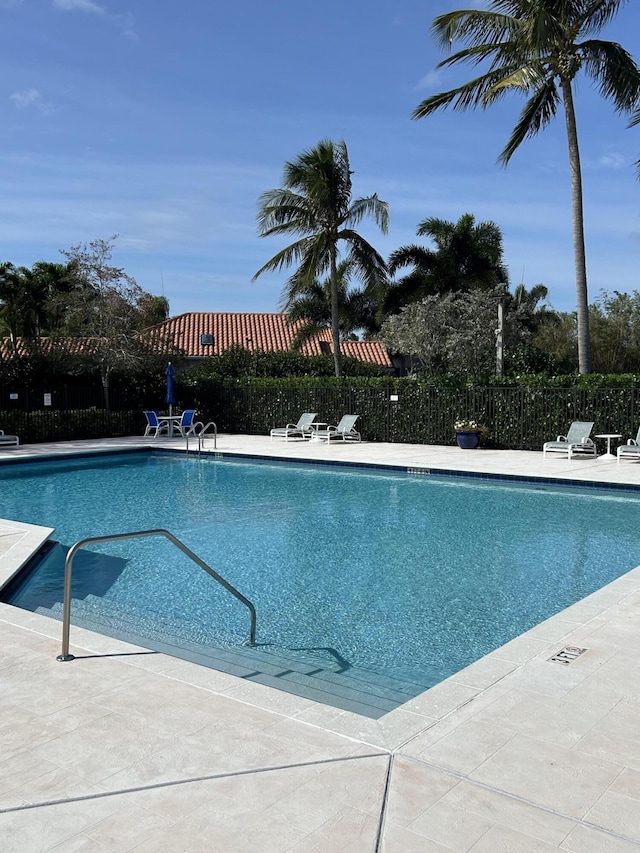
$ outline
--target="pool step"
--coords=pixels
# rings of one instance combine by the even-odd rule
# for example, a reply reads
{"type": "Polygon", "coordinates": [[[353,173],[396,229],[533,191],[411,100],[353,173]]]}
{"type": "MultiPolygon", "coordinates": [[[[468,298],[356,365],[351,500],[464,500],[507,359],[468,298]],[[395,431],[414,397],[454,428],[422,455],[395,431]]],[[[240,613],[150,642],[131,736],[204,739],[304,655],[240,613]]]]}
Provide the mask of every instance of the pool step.
{"type": "MultiPolygon", "coordinates": [[[[376,671],[352,666],[339,660],[328,651],[284,648],[266,644],[251,648],[241,644],[233,645],[220,638],[209,636],[197,643],[187,638],[190,627],[164,618],[159,622],[157,618],[122,605],[113,608],[106,600],[91,594],[81,600],[74,600],[72,607],[72,625],[76,625],[242,678],[370,717],[376,718],[403,704],[431,685],[400,678],[391,678],[376,671]]],[[[39,608],[38,612],[61,620],[62,606],[57,604],[50,608],[39,608]]]]}

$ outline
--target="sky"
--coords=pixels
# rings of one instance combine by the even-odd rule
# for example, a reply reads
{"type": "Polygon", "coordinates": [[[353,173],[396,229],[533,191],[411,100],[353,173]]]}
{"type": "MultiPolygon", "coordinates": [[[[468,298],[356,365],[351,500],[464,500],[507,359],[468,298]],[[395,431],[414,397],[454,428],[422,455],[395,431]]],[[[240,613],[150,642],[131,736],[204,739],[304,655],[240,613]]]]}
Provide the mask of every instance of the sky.
{"type": "MultiPolygon", "coordinates": [[[[354,198],[375,193],[389,204],[389,233],[364,220],[358,229],[385,258],[401,245],[427,242],[415,236],[418,223],[432,216],[456,222],[465,212],[500,225],[511,286],[546,284],[553,308],[571,312],[575,306],[570,183],[565,127],[562,111],[550,127],[521,146],[506,169],[496,162],[524,103],[514,95],[490,109],[461,113],[447,110],[416,122],[409,116],[422,99],[472,78],[473,68],[436,69],[444,54],[429,31],[435,15],[481,3],[461,0],[231,0],[0,0],[3,49],[0,55],[0,260],[30,267],[37,260],[64,261],[60,250],[117,234],[112,259],[149,292],[168,297],[171,316],[190,311],[278,312],[283,285],[291,272],[266,273],[252,283],[253,274],[290,240],[257,236],[256,215],[260,194],[281,185],[283,166],[322,139],[345,140],[349,152],[354,198]]],[[[604,292],[640,290],[640,185],[633,166],[640,157],[640,126],[631,128],[582,76],[575,95],[582,158],[590,303],[604,292]]],[[[600,36],[621,43],[640,63],[640,2],[631,0],[600,36]]]]}

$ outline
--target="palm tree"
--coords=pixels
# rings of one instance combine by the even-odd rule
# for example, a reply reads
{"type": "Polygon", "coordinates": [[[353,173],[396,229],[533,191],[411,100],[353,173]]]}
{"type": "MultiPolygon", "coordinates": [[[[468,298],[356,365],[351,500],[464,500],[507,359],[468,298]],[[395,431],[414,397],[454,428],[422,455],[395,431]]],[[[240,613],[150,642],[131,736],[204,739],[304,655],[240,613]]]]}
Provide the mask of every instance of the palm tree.
{"type": "Polygon", "coordinates": [[[338,274],[339,244],[344,243],[348,249],[346,257],[352,264],[353,271],[362,281],[366,288],[375,288],[387,271],[383,257],[353,229],[366,215],[372,216],[384,234],[388,225],[388,205],[375,195],[351,200],[351,173],[346,143],[322,140],[313,148],[304,152],[294,161],[285,163],[283,178],[284,188],[268,190],[259,198],[258,230],[261,237],[284,234],[302,235],[298,240],[276,254],[254,275],[253,280],[267,270],[276,271],[297,262],[298,267],[289,280],[285,293],[308,287],[317,279],[328,273],[331,284],[331,324],[336,377],[342,375],[342,363],[340,345],[340,298],[338,274]]]}
{"type": "Polygon", "coordinates": [[[548,288],[542,284],[535,284],[528,291],[523,282],[516,286],[513,295],[509,294],[506,300],[506,310],[515,316],[520,327],[531,335],[535,335],[542,325],[558,322],[558,313],[546,303],[548,295],[548,288]]]}
{"type": "Polygon", "coordinates": [[[23,289],[19,270],[11,262],[0,262],[0,322],[2,330],[8,333],[13,353],[17,354],[17,339],[21,331],[21,311],[23,299],[23,289]]]}
{"type": "Polygon", "coordinates": [[[490,0],[490,10],[461,10],[438,16],[432,24],[432,30],[442,46],[449,49],[456,38],[470,45],[440,62],[439,67],[464,62],[476,65],[487,59],[490,70],[459,87],[426,99],[415,109],[412,118],[422,118],[449,104],[460,110],[493,104],[511,90],[519,90],[528,97],[514,130],[498,161],[505,165],[522,142],[549,124],[562,102],[566,123],[572,190],[573,234],[576,276],[579,368],[581,373],[590,373],[588,305],[581,171],[573,93],[573,81],[581,69],[593,80],[602,95],[612,101],[616,110],[629,112],[637,105],[640,88],[640,70],[628,52],[616,43],[593,38],[618,12],[626,0],[490,0]]]}
{"type": "MultiPolygon", "coordinates": [[[[293,340],[293,346],[298,349],[307,341],[326,329],[331,329],[331,278],[329,276],[322,281],[316,279],[308,285],[291,287],[286,288],[286,299],[282,299],[281,306],[286,312],[289,324],[300,324],[293,340]]],[[[375,323],[376,304],[373,298],[360,289],[349,289],[349,277],[353,268],[353,261],[343,260],[337,264],[337,272],[339,299],[339,320],[341,341],[355,338],[355,331],[365,328],[367,332],[380,329],[375,323]]]]}
{"type": "Polygon", "coordinates": [[[420,223],[417,230],[418,236],[429,236],[436,245],[436,250],[417,245],[403,246],[392,253],[388,262],[389,273],[393,275],[401,268],[411,266],[412,270],[388,290],[386,307],[393,312],[408,303],[433,295],[476,290],[487,290],[506,289],[508,282],[507,270],[502,261],[503,248],[501,231],[497,224],[489,221],[476,224],[474,216],[468,213],[461,216],[457,223],[433,217],[427,218],[420,223]]]}

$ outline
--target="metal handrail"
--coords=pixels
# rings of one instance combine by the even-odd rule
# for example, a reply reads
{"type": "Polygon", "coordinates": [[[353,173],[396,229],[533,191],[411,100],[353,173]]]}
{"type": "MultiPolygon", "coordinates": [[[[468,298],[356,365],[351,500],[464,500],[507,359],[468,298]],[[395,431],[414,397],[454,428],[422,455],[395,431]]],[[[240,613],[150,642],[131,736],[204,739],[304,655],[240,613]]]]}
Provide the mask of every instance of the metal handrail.
{"type": "Polygon", "coordinates": [[[69,549],[65,562],[62,643],[61,653],[57,658],[58,662],[73,660],[75,656],[69,653],[69,640],[71,609],[72,564],[76,553],[82,547],[92,544],[161,535],[168,539],[175,545],[187,556],[205,571],[249,609],[251,618],[249,646],[256,646],[256,608],[250,601],[171,533],[165,529],[152,529],[148,530],[86,538],[78,541],[69,549]]]}
{"type": "Polygon", "coordinates": [[[212,434],[208,432],[209,428],[213,426],[214,448],[215,450],[217,447],[217,425],[213,422],[208,422],[202,430],[198,434],[198,453],[200,454],[203,444],[204,439],[212,434]]]}
{"type": "Polygon", "coordinates": [[[185,434],[186,442],[186,452],[189,453],[189,437],[195,435],[198,441],[198,454],[200,454],[202,449],[204,439],[210,436],[209,428],[213,426],[214,448],[215,450],[217,447],[217,425],[213,422],[209,422],[198,432],[189,431],[185,434]]]}

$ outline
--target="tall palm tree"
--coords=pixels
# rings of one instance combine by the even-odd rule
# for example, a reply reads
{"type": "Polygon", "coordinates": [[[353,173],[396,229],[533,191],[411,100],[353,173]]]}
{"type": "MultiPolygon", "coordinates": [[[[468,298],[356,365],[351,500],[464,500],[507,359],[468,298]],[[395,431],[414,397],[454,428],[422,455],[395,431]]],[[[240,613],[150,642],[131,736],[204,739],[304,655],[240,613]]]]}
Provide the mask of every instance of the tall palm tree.
{"type": "Polygon", "coordinates": [[[466,213],[455,223],[435,217],[428,218],[419,223],[417,231],[418,236],[428,236],[435,244],[436,248],[432,249],[417,245],[403,246],[393,252],[388,261],[389,271],[392,275],[404,267],[412,267],[410,272],[389,288],[387,294],[387,307],[391,312],[396,311],[403,305],[431,295],[478,290],[494,290],[508,287],[508,273],[502,261],[503,248],[501,231],[498,225],[489,221],[476,224],[474,216],[466,213]]]}
{"type": "Polygon", "coordinates": [[[562,103],[565,114],[572,188],[573,235],[576,276],[579,368],[581,373],[590,373],[590,358],[587,281],[583,213],[582,181],[572,83],[581,69],[594,81],[602,95],[612,101],[616,110],[627,112],[636,107],[640,90],[640,70],[628,52],[616,43],[594,38],[617,13],[627,0],[489,0],[489,10],[460,10],[439,16],[433,21],[432,30],[442,47],[449,48],[456,39],[469,45],[441,62],[438,67],[464,62],[475,66],[485,60],[489,61],[489,71],[458,87],[425,99],[414,111],[413,118],[422,118],[449,104],[460,110],[493,104],[511,90],[518,90],[528,97],[517,123],[498,161],[505,165],[523,141],[548,125],[562,103]]]}
{"type": "Polygon", "coordinates": [[[269,190],[260,196],[257,218],[259,235],[263,237],[284,234],[301,235],[299,239],[275,255],[254,275],[253,281],[265,271],[276,271],[297,262],[298,266],[285,287],[285,294],[292,289],[308,286],[327,273],[331,283],[331,322],[335,370],[336,376],[342,375],[342,362],[340,346],[340,298],[338,274],[339,244],[346,244],[346,259],[351,262],[353,271],[367,287],[374,288],[385,275],[386,266],[382,256],[353,229],[366,215],[372,216],[384,234],[388,226],[388,205],[376,195],[352,200],[351,171],[346,143],[322,140],[315,147],[304,152],[295,160],[284,165],[283,188],[269,190]]]}

